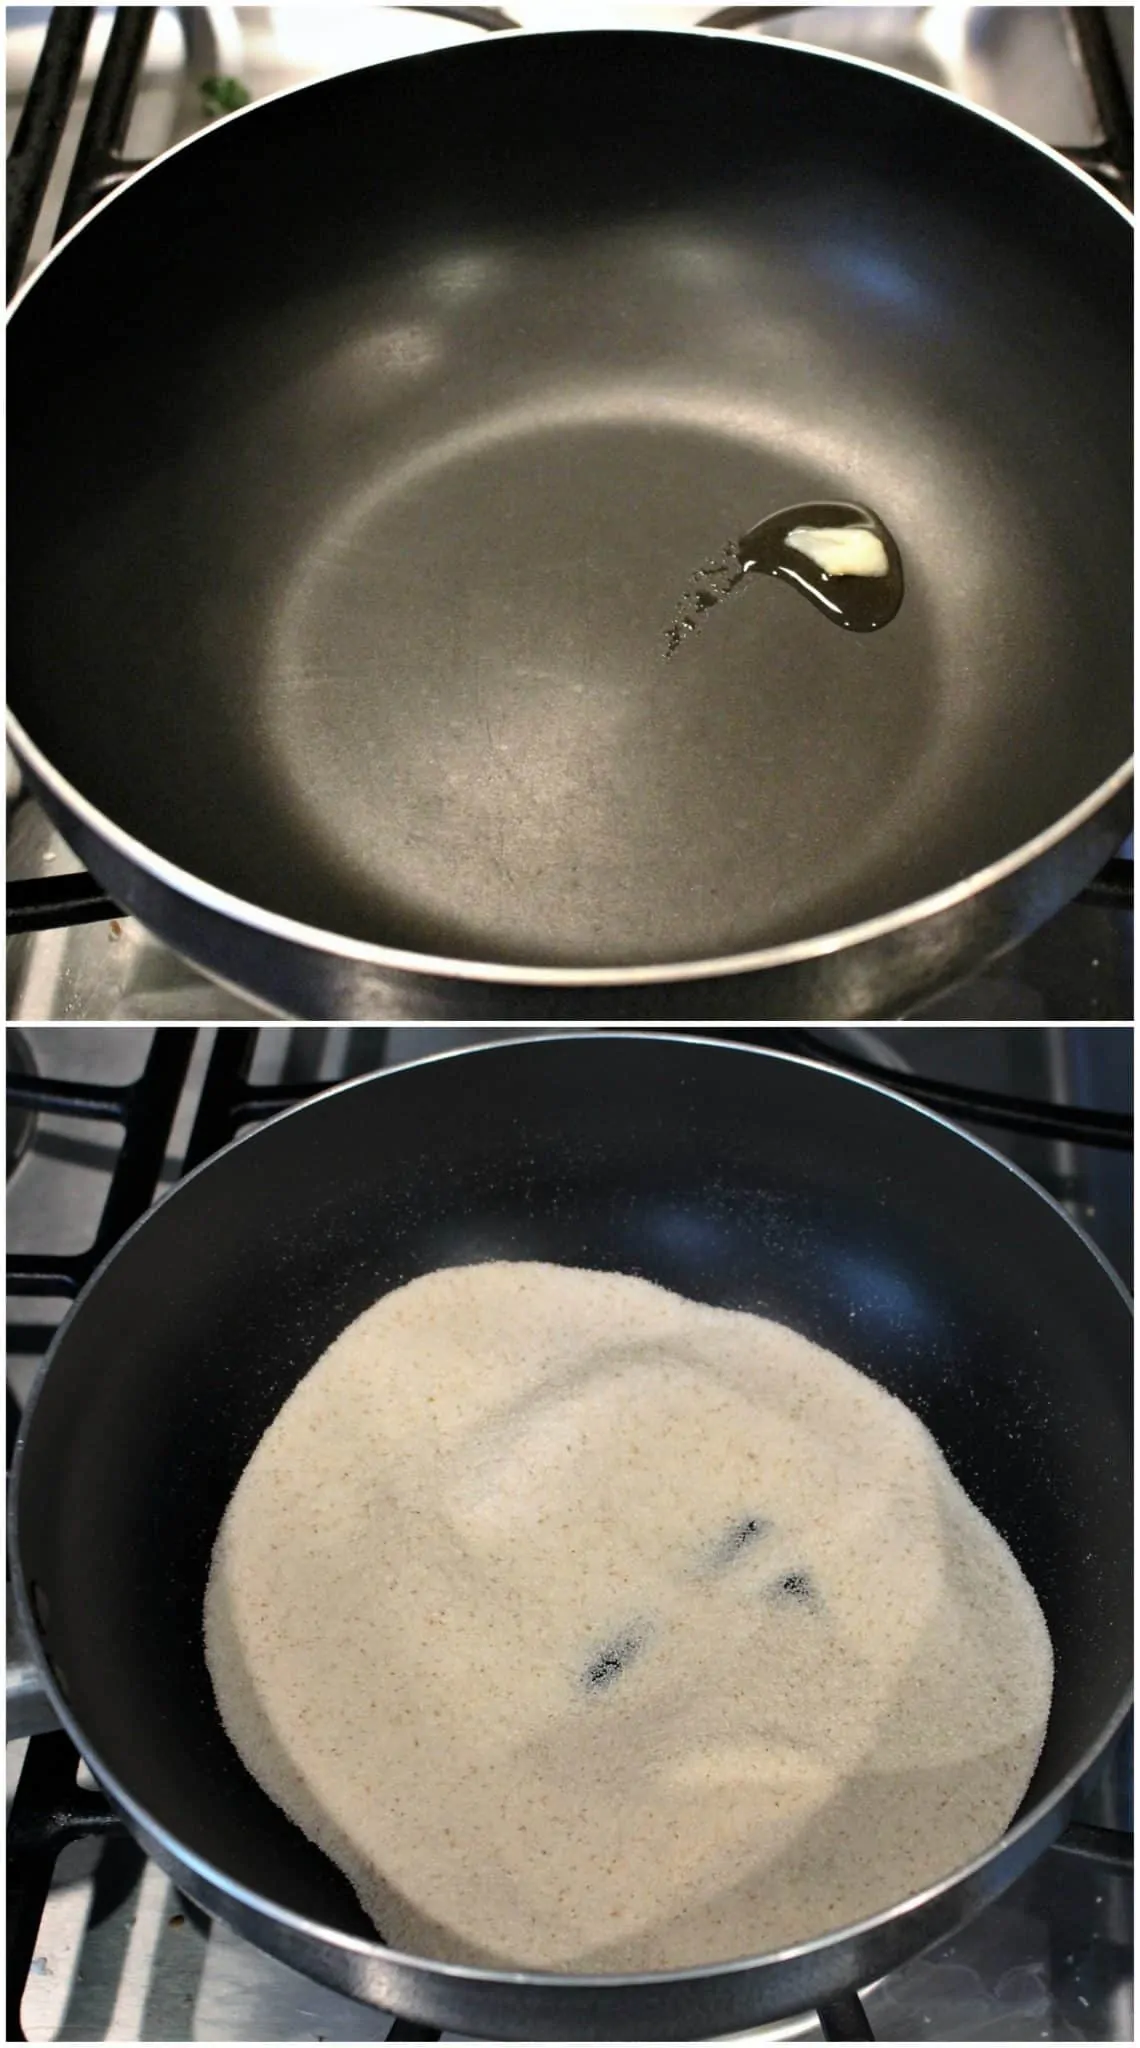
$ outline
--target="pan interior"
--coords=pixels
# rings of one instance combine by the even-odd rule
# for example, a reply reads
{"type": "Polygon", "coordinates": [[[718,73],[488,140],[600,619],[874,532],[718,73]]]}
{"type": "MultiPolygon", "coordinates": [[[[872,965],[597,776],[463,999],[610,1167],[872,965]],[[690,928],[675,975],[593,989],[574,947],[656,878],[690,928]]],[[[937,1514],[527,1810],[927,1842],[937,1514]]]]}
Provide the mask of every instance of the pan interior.
{"type": "Polygon", "coordinates": [[[527,38],[356,74],[264,107],[164,164],[76,239],[15,317],[13,372],[24,394],[9,461],[16,497],[10,640],[14,703],[30,734],[79,789],[147,846],[253,904],[356,938],[511,964],[612,967],[706,958],[830,931],[956,882],[1050,824],[1112,772],[1129,748],[1127,322],[1113,296],[1126,226],[1024,144],[912,88],[801,54],[707,39],[607,34],[527,38]],[[692,571],[748,526],[784,505],[833,499],[868,503],[899,541],[907,589],[899,618],[876,634],[841,633],[788,586],[753,577],[667,662],[664,636],[692,571]],[[129,319],[105,280],[132,277],[129,319]]]}

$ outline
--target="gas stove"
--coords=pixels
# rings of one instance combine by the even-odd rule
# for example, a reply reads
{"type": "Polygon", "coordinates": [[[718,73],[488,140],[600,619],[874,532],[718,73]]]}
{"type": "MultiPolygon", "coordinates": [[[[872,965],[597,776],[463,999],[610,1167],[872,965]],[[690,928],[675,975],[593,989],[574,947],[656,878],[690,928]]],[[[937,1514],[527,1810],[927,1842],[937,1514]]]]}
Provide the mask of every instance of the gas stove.
{"type": "MultiPolygon", "coordinates": [[[[9,1032],[9,1437],[50,1336],[93,1263],[179,1175],[271,1114],[345,1077],[512,1033],[421,1028],[34,1028],[9,1032]]],[[[9,1908],[9,2040],[370,2040],[436,2037],[325,1990],[267,1957],[187,1902],[117,1824],[62,1733],[10,1619],[8,1649],[9,1908]]],[[[1127,2040],[1132,2038],[1131,1725],[1118,1738],[1067,1839],[952,1941],[830,2007],[762,2030],[770,2039],[1003,2040],[1127,2040]]],[[[719,1032],[721,1038],[781,1045],[878,1078],[973,1129],[1040,1182],[1094,1238],[1124,1279],[1130,1278],[1132,1186],[1130,1029],[907,1029],[719,1032]]]]}
{"type": "MultiPolygon", "coordinates": [[[[508,9],[477,7],[138,8],[96,10],[89,36],[79,19],[87,10],[63,10],[50,83],[62,120],[73,88],[60,151],[39,193],[36,148],[27,148],[11,215],[17,247],[9,287],[47,252],[60,228],[72,224],[127,171],[203,126],[241,92],[253,98],[338,71],[519,26],[537,30],[589,25],[714,26],[741,34],[787,37],[865,56],[946,88],[1027,128],[1078,161],[1127,201],[1131,191],[1132,9],[1041,7],[733,7],[518,2],[508,9]]],[[[117,910],[55,831],[9,761],[9,906],[8,1013],[12,1018],[235,1020],[266,1013],[210,980],[117,910]]],[[[916,1012],[925,1018],[1122,1019],[1132,1016],[1132,866],[1130,845],[1083,894],[1029,939],[962,986],[916,1012]]],[[[16,6],[7,9],[9,141],[29,112],[29,87],[43,43],[47,8],[16,6]]]]}

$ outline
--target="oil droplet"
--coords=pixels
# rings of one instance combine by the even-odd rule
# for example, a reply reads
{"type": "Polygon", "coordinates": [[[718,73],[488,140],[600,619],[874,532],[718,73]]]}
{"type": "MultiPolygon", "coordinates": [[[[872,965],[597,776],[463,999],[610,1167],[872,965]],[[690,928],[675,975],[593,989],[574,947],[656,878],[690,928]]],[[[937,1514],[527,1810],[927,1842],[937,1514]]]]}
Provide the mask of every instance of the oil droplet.
{"type": "Polygon", "coordinates": [[[719,557],[702,565],[690,582],[666,636],[666,659],[695,630],[706,612],[718,604],[750,574],[767,574],[789,582],[838,627],[860,632],[876,631],[896,617],[904,595],[902,564],[897,544],[883,522],[865,506],[849,503],[805,503],[772,514],[726,547],[719,557]]]}

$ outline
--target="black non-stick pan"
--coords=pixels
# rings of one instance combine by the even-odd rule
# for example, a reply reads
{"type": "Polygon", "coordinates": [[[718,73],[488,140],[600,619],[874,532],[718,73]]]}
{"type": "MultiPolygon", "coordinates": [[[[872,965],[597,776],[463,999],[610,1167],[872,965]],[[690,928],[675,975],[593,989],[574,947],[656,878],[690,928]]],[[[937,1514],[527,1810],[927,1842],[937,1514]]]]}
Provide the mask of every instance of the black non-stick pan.
{"type": "Polygon", "coordinates": [[[299,1015],[883,1014],[951,981],[1057,908],[1124,837],[1131,738],[1130,217],[1088,177],[1018,131],[918,82],[828,53],[713,34],[633,30],[504,36],[319,82],[248,110],[159,160],[63,244],[21,297],[10,331],[10,676],[15,742],[54,815],[115,898],[219,977],[299,1015]],[[906,592],[892,624],[848,631],[786,581],[754,573],[666,658],[667,636],[692,575],[746,529],[782,508],[827,500],[869,506],[896,541],[906,592]]]}
{"type": "Polygon", "coordinates": [[[1014,1879],[1063,1827],[1075,1792],[1125,1713],[1131,1672],[1130,1311],[1123,1289],[1088,1240],[1016,1169],[942,1120],[874,1086],[789,1057],[695,1042],[620,1036],[528,1040],[440,1058],[344,1087],[267,1126],[196,1172],[129,1235],[87,1289],[56,1339],[21,1431],[13,1513],[17,1594],[57,1711],[141,1840],[190,1897],[296,1967],[357,1997],[429,2024],[499,2037],[665,2039],[739,2030],[865,1984],[950,1930],[1014,1879]],[[641,1274],[702,1301],[772,1315],[845,1356],[914,1408],[930,1427],[959,1479],[1011,1546],[1040,1598],[1055,1649],[1055,1691],[1044,1751],[1018,1817],[994,1849],[896,1910],[790,1951],[667,1975],[591,1978],[446,1967],[388,1951],[364,1917],[347,1883],[249,1778],[218,1721],[202,1649],[201,1615],[208,1560],[222,1513],[247,1459],[286,1397],[338,1331],[388,1289],[442,1266],[494,1258],[551,1260],[641,1274]]]}

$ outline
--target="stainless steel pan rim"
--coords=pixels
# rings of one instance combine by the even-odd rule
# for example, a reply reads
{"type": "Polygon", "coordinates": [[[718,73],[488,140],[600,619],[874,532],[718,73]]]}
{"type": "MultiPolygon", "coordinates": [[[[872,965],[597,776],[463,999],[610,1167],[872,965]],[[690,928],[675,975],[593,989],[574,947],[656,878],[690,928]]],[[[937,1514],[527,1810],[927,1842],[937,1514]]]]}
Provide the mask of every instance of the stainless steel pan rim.
{"type": "MultiPolygon", "coordinates": [[[[18,1524],[24,1446],[39,1395],[64,1332],[108,1267],[159,1207],[176,1198],[180,1189],[218,1165],[227,1156],[225,1147],[177,1183],[133,1225],[92,1274],[65,1317],[44,1358],[28,1398],[13,1456],[8,1532],[17,1610],[40,1676],[60,1722],[112,1802],[173,1877],[190,1870],[210,1895],[243,1908],[254,1919],[367,1964],[383,1960],[415,1976],[569,1994],[719,1980],[827,1954],[839,1945],[859,1941],[916,1913],[980,1873],[999,1855],[1037,1835],[1042,1849],[1062,1831],[1067,1801],[1092,1770],[1132,1709],[1133,1687],[1128,1685],[1101,1731],[1048,1796],[1028,1811],[991,1847],[934,1884],[878,1914],[812,1940],[768,1953],[674,1971],[599,1975],[487,1969],[436,1961],[350,1936],[295,1913],[233,1881],[212,1864],[183,1847],[125,1788],[87,1745],[44,1654],[20,1558],[18,1524]]],[[[734,1045],[716,1038],[666,1032],[615,1030],[531,1035],[446,1051],[348,1080],[267,1120],[242,1143],[256,1143],[260,1133],[328,1098],[442,1061],[469,1060],[525,1046],[619,1039],[707,1048],[814,1070],[886,1098],[952,1133],[1021,1181],[1066,1224],[1100,1266],[1131,1314],[1132,1296],[1102,1251],[1064,1208],[1025,1171],[950,1118],[900,1096],[883,1082],[835,1069],[826,1062],[774,1049],[734,1045]]]]}

